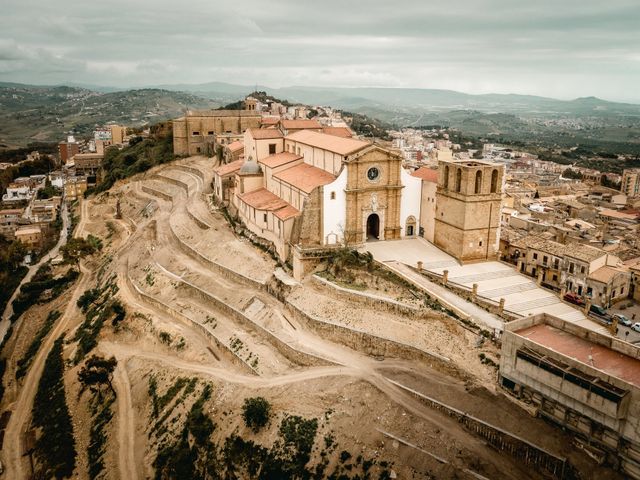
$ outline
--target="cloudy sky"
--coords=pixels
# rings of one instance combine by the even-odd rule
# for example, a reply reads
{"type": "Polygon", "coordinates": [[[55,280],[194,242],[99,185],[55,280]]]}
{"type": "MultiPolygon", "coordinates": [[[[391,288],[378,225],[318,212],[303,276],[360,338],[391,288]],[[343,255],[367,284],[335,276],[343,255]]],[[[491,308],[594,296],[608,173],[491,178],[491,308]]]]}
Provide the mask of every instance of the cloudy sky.
{"type": "Polygon", "coordinates": [[[470,93],[524,93],[566,98],[593,95],[608,99],[640,103],[640,0],[395,0],[221,0],[112,0],[105,2],[62,0],[2,0],[0,19],[0,80],[40,84],[80,83],[124,87],[177,83],[198,83],[218,81],[249,85],[260,84],[274,87],[295,85],[413,87],[454,89],[470,93]]]}

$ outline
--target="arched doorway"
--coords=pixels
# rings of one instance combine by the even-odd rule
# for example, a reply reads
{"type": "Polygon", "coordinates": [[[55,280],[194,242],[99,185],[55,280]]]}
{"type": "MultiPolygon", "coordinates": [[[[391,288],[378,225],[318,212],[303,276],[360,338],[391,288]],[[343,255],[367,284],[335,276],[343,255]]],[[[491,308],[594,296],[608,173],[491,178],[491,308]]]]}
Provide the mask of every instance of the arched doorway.
{"type": "Polygon", "coordinates": [[[380,219],[377,213],[372,213],[367,217],[366,233],[367,241],[379,239],[379,235],[380,219]]]}
{"type": "Polygon", "coordinates": [[[415,236],[416,232],[416,220],[414,216],[409,216],[406,221],[405,232],[405,236],[410,237],[411,237],[415,236]]]}

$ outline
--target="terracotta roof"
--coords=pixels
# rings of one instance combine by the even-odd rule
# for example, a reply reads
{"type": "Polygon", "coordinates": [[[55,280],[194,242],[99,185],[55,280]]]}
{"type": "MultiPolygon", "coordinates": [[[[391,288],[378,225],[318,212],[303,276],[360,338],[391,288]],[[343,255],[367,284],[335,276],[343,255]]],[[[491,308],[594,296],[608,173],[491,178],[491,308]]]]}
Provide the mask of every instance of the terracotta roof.
{"type": "Polygon", "coordinates": [[[413,176],[432,183],[437,183],[438,179],[438,171],[423,166],[418,169],[410,174],[413,176]]]}
{"type": "Polygon", "coordinates": [[[274,213],[275,216],[284,221],[299,215],[300,213],[297,209],[290,205],[287,206],[277,211],[274,213]]]}
{"type": "Polygon", "coordinates": [[[532,235],[528,235],[517,240],[511,243],[511,246],[515,248],[524,249],[530,248],[536,250],[556,256],[561,257],[567,254],[568,252],[566,245],[538,236],[532,235]]]}
{"type": "Polygon", "coordinates": [[[252,128],[248,130],[254,139],[258,140],[269,139],[275,139],[282,138],[283,134],[279,130],[275,129],[260,129],[252,128]]]}
{"type": "Polygon", "coordinates": [[[214,173],[220,176],[223,176],[234,173],[240,169],[244,163],[244,159],[240,159],[224,165],[219,166],[214,169],[214,173]]]}
{"type": "Polygon", "coordinates": [[[372,143],[348,138],[344,138],[317,132],[310,130],[301,130],[287,136],[286,139],[298,142],[342,155],[348,155],[356,152],[368,146],[372,145],[372,143]]]}
{"type": "Polygon", "coordinates": [[[290,152],[283,152],[271,155],[259,161],[259,162],[271,168],[275,168],[285,164],[302,158],[302,157],[290,152]]]}
{"type": "Polygon", "coordinates": [[[310,129],[321,129],[322,127],[317,120],[309,119],[301,119],[297,120],[281,120],[280,123],[283,129],[288,130],[295,129],[293,130],[310,129]]]}
{"type": "Polygon", "coordinates": [[[602,216],[623,220],[636,220],[637,216],[634,214],[623,213],[622,211],[618,211],[609,209],[603,209],[598,213],[602,216]]]}
{"type": "Polygon", "coordinates": [[[264,188],[239,195],[238,198],[248,205],[259,210],[271,211],[278,210],[287,206],[289,206],[289,204],[271,192],[264,188]]]}
{"type": "Polygon", "coordinates": [[[336,136],[345,138],[349,138],[354,137],[350,129],[346,127],[322,127],[322,133],[336,136]]]}
{"type": "Polygon", "coordinates": [[[276,125],[280,120],[280,118],[278,117],[262,117],[261,120],[261,125],[276,125]]]}
{"type": "Polygon", "coordinates": [[[236,152],[242,149],[244,149],[244,145],[243,142],[239,141],[235,141],[227,145],[227,149],[232,152],[236,152]]]}
{"type": "Polygon", "coordinates": [[[274,174],[273,177],[280,179],[280,180],[293,186],[306,193],[311,193],[313,189],[319,186],[325,185],[334,181],[336,177],[328,172],[319,168],[303,163],[274,174]]]}
{"type": "Polygon", "coordinates": [[[617,269],[609,266],[605,266],[600,268],[589,274],[588,278],[602,283],[607,284],[617,275],[624,272],[623,270],[617,269]]]}
{"type": "Polygon", "coordinates": [[[574,243],[572,244],[566,244],[567,250],[566,255],[573,258],[587,262],[591,262],[607,254],[598,248],[597,248],[582,244],[574,243]]]}

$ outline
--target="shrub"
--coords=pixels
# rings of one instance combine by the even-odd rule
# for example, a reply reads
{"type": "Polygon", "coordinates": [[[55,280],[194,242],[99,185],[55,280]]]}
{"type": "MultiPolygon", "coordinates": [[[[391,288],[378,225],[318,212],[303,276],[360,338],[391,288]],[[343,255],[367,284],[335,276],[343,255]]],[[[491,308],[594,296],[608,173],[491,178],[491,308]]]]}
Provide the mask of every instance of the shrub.
{"type": "Polygon", "coordinates": [[[257,433],[260,429],[268,424],[270,416],[271,407],[268,401],[262,397],[254,397],[245,399],[243,407],[243,418],[246,426],[250,428],[257,433]]]}

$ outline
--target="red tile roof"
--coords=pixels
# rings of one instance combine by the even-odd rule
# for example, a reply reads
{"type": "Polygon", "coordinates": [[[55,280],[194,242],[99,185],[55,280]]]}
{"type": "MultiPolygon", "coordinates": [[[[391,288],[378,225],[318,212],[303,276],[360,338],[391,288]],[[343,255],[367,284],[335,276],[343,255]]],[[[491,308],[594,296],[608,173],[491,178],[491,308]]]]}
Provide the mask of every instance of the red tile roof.
{"type": "Polygon", "coordinates": [[[438,171],[425,167],[421,167],[410,174],[413,176],[432,183],[437,183],[438,179],[438,171]]]}
{"type": "Polygon", "coordinates": [[[276,125],[280,120],[280,118],[278,117],[262,117],[261,121],[261,125],[276,125]]]}
{"type": "Polygon", "coordinates": [[[287,136],[286,139],[298,142],[318,148],[336,153],[340,155],[349,155],[373,144],[372,143],[349,138],[344,138],[317,132],[310,130],[301,130],[287,136]]]}
{"type": "Polygon", "coordinates": [[[271,168],[275,168],[285,164],[302,158],[302,157],[290,152],[282,152],[280,153],[274,154],[264,158],[258,162],[263,164],[271,168]]]}
{"type": "Polygon", "coordinates": [[[275,139],[282,138],[283,134],[277,129],[272,129],[270,128],[266,129],[262,129],[250,128],[248,130],[254,139],[258,140],[271,139],[275,139]]]}
{"type": "Polygon", "coordinates": [[[288,205],[288,206],[276,211],[274,214],[275,216],[284,221],[297,216],[301,213],[297,210],[297,209],[290,205],[288,205]]]}
{"type": "Polygon", "coordinates": [[[259,210],[270,211],[278,210],[287,206],[289,206],[289,204],[271,192],[264,188],[243,194],[238,196],[244,203],[259,210]]]}
{"type": "Polygon", "coordinates": [[[229,143],[226,148],[232,152],[236,152],[242,149],[244,149],[244,145],[243,142],[239,141],[235,141],[231,143],[229,143]]]}
{"type": "Polygon", "coordinates": [[[322,133],[341,137],[345,138],[349,138],[354,137],[350,129],[346,127],[322,127],[322,133]]]}
{"type": "Polygon", "coordinates": [[[309,119],[301,119],[297,120],[281,120],[281,125],[283,129],[288,130],[315,129],[321,129],[322,127],[317,120],[309,119]]]}
{"type": "Polygon", "coordinates": [[[334,181],[336,177],[328,172],[319,168],[303,163],[274,174],[273,177],[291,185],[306,193],[311,193],[316,187],[328,184],[334,181]]]}
{"type": "Polygon", "coordinates": [[[222,165],[214,168],[214,173],[220,176],[224,176],[235,172],[239,170],[242,166],[244,162],[243,158],[235,161],[228,164],[222,165]]]}

